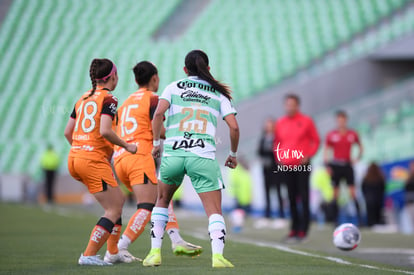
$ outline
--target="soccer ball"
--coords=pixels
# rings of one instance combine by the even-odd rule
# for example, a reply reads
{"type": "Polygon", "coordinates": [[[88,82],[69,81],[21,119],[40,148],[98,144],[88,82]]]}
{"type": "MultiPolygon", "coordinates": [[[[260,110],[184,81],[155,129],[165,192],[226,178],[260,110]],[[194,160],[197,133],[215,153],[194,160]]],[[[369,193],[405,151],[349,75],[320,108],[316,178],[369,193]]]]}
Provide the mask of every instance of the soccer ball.
{"type": "Polygon", "coordinates": [[[340,249],[345,251],[349,251],[354,249],[357,247],[361,240],[361,234],[358,228],[354,225],[350,223],[344,223],[336,228],[333,234],[333,242],[336,247],[340,249]]]}

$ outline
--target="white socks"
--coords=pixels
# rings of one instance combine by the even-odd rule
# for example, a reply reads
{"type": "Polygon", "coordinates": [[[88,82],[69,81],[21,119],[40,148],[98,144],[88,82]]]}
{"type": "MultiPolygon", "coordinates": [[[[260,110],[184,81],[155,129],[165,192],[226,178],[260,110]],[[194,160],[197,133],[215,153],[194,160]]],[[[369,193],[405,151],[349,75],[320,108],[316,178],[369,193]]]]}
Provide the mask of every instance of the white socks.
{"type": "Polygon", "coordinates": [[[172,243],[176,244],[182,242],[183,240],[180,234],[179,233],[179,229],[177,228],[170,228],[172,229],[168,229],[168,231],[167,231],[172,243]]]}
{"type": "Polygon", "coordinates": [[[212,250],[212,254],[223,254],[223,251],[225,242],[226,228],[224,219],[222,215],[216,214],[212,214],[209,218],[209,224],[208,229],[211,241],[212,250]]]}
{"type": "Polygon", "coordinates": [[[161,248],[162,244],[163,237],[165,229],[167,223],[169,218],[168,213],[168,208],[156,207],[154,207],[152,212],[151,219],[151,247],[154,248],[161,248]]]}
{"type": "Polygon", "coordinates": [[[125,235],[122,235],[119,241],[118,242],[118,249],[121,250],[127,250],[130,244],[131,244],[131,240],[125,235]]]}

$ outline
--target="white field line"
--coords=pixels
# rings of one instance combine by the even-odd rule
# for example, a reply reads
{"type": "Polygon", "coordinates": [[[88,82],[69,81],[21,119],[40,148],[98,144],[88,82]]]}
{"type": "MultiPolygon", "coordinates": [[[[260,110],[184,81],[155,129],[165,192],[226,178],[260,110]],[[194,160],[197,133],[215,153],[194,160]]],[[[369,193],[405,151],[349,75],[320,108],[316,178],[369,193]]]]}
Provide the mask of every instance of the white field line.
{"type": "MultiPolygon", "coordinates": [[[[370,265],[353,263],[342,259],[337,257],[324,256],[290,248],[286,246],[276,244],[257,242],[252,239],[245,238],[242,240],[233,240],[231,241],[263,247],[272,248],[281,251],[294,254],[303,256],[323,259],[340,264],[350,265],[357,266],[369,269],[399,273],[414,275],[414,272],[405,270],[384,268],[370,265]]],[[[191,236],[198,239],[205,240],[209,239],[207,234],[199,233],[205,230],[201,228],[199,232],[184,231],[184,234],[191,236]]],[[[67,211],[66,209],[60,209],[54,212],[58,215],[69,217],[69,216],[76,217],[75,213],[71,211],[67,211]]],[[[412,249],[388,249],[389,253],[405,254],[411,254],[412,249]],[[405,251],[405,253],[400,252],[405,251]]],[[[378,253],[378,249],[364,249],[365,253],[374,253],[374,250],[378,253]]],[[[46,212],[53,212],[53,209],[43,208],[42,210],[46,212]]],[[[410,259],[414,260],[414,257],[410,259]]]]}
{"type": "MultiPolygon", "coordinates": [[[[371,265],[361,264],[351,262],[337,257],[325,256],[320,255],[303,251],[290,248],[286,246],[275,244],[261,242],[257,242],[251,239],[243,238],[243,240],[236,240],[232,239],[232,241],[247,244],[263,247],[272,248],[281,251],[298,255],[322,259],[340,264],[355,266],[361,267],[363,268],[384,271],[414,275],[414,272],[405,270],[384,268],[371,265]]],[[[185,231],[184,233],[193,237],[204,240],[208,239],[207,234],[204,234],[196,232],[191,232],[185,231]]]]}
{"type": "Polygon", "coordinates": [[[406,255],[410,255],[414,256],[414,249],[393,248],[359,248],[357,252],[359,253],[366,254],[393,254],[406,255]]]}

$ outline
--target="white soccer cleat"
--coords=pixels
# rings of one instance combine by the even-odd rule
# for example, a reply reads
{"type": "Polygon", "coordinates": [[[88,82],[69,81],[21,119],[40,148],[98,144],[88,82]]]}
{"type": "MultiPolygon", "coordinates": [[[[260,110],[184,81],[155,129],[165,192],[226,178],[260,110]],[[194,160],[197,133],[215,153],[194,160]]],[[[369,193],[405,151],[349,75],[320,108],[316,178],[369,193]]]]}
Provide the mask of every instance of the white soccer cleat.
{"type": "Polygon", "coordinates": [[[107,263],[115,264],[116,263],[121,262],[120,259],[119,254],[110,254],[109,251],[106,251],[104,258],[104,261],[107,263]]]}
{"type": "Polygon", "coordinates": [[[78,261],[79,266],[80,265],[84,265],[101,266],[109,266],[113,264],[111,263],[105,262],[105,261],[101,259],[99,255],[89,256],[84,256],[82,253],[78,261]]]}
{"type": "Polygon", "coordinates": [[[130,263],[139,261],[140,262],[143,260],[141,259],[136,257],[131,254],[128,250],[124,249],[123,250],[119,250],[118,254],[119,260],[120,262],[125,263],[130,263]]]}

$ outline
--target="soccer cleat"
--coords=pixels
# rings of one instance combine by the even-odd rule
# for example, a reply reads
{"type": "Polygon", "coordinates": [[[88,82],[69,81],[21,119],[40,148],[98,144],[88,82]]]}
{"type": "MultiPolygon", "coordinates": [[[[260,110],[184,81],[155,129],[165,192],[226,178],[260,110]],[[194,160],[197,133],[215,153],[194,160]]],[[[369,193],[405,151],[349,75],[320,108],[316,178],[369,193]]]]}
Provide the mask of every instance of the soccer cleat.
{"type": "Polygon", "coordinates": [[[123,249],[119,250],[118,254],[121,262],[125,263],[138,262],[136,261],[142,262],[142,259],[134,256],[127,250],[126,249],[123,249]]]}
{"type": "Polygon", "coordinates": [[[197,256],[201,254],[203,250],[201,246],[195,245],[188,242],[182,241],[181,242],[175,243],[172,244],[172,249],[174,254],[178,256],[180,255],[193,256],[197,256]]]}
{"type": "Polygon", "coordinates": [[[118,254],[110,254],[109,251],[106,251],[104,258],[104,260],[106,263],[110,263],[112,264],[120,262],[120,259],[118,254]]]}
{"type": "Polygon", "coordinates": [[[101,266],[109,266],[113,264],[111,263],[105,262],[105,261],[101,259],[99,255],[89,256],[84,256],[82,253],[78,261],[79,266],[80,265],[84,265],[101,266]]]}
{"type": "Polygon", "coordinates": [[[298,238],[297,237],[298,233],[296,231],[292,230],[287,237],[284,238],[283,242],[287,244],[294,244],[298,242],[298,238]]]}
{"type": "Polygon", "coordinates": [[[231,268],[235,266],[231,263],[231,262],[224,258],[222,254],[213,254],[212,259],[212,267],[215,268],[231,268]]]}
{"type": "Polygon", "coordinates": [[[140,259],[135,257],[130,253],[126,250],[121,250],[117,253],[119,254],[110,254],[107,250],[104,259],[105,262],[114,264],[115,263],[130,263],[138,261],[143,261],[140,259]]]}
{"type": "Polygon", "coordinates": [[[153,248],[146,257],[143,262],[143,266],[148,267],[157,266],[161,265],[161,249],[159,248],[153,248]]]}

